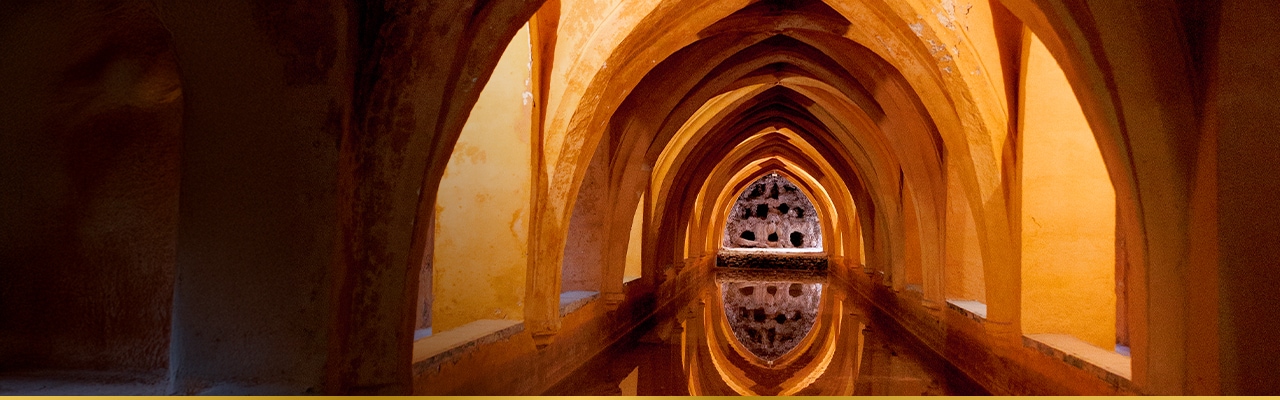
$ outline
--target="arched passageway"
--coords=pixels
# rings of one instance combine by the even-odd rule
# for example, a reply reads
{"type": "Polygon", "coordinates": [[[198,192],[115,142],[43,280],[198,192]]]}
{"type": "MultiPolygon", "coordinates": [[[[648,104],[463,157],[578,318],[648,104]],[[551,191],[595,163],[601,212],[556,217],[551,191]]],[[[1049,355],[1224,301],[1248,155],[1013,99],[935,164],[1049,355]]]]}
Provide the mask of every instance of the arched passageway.
{"type": "Polygon", "coordinates": [[[15,106],[0,113],[3,193],[0,210],[0,317],[0,382],[43,382],[35,371],[77,383],[108,370],[149,393],[532,394],[545,392],[611,345],[645,339],[670,344],[664,363],[677,371],[639,372],[636,379],[680,380],[686,393],[863,393],[852,376],[886,365],[865,347],[828,345],[872,326],[898,330],[977,392],[1004,394],[1276,394],[1279,314],[1264,306],[1280,287],[1269,271],[1276,240],[1274,106],[1277,10],[1244,0],[1189,1],[997,0],[957,1],[840,0],[236,1],[217,5],[129,0],[106,5],[20,4],[0,6],[0,46],[16,56],[0,65],[0,98],[15,106]],[[819,277],[736,280],[722,276],[760,261],[724,262],[725,254],[746,248],[803,249],[783,255],[819,277]],[[739,290],[800,285],[800,299],[818,279],[825,285],[815,310],[778,311],[796,304],[739,290]],[[858,303],[864,317],[850,319],[831,309],[858,303]],[[812,315],[815,323],[806,336],[792,328],[812,315]],[[697,308],[698,300],[744,305],[697,308]],[[772,361],[796,367],[772,376],[772,361]]]}

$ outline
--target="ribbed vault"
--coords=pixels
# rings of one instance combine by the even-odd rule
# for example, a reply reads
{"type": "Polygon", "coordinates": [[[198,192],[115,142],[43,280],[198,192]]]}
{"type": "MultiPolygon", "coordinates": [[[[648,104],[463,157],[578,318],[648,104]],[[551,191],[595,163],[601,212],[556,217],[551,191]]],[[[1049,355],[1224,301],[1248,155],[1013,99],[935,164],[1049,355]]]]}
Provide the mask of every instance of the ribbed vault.
{"type": "MultiPolygon", "coordinates": [[[[725,157],[751,134],[770,127],[798,132],[808,151],[791,151],[791,162],[837,164],[821,175],[839,193],[847,193],[843,211],[829,210],[829,214],[846,216],[843,228],[830,231],[847,232],[854,222],[869,235],[867,259],[887,267],[891,277],[904,275],[900,205],[904,180],[916,181],[921,190],[908,193],[927,216],[909,216],[923,222],[930,269],[941,268],[941,218],[945,202],[942,140],[918,97],[887,62],[864,47],[837,35],[848,28],[848,21],[820,2],[803,2],[794,12],[778,13],[779,4],[756,3],[703,30],[702,37],[653,67],[617,106],[594,153],[590,168],[608,168],[610,210],[575,209],[575,213],[603,211],[612,215],[607,234],[614,246],[597,250],[606,256],[606,269],[619,270],[625,248],[618,245],[627,234],[635,203],[649,186],[651,215],[648,228],[656,232],[655,254],[645,259],[648,270],[665,269],[707,252],[704,244],[685,250],[686,235],[697,231],[697,240],[704,243],[711,220],[696,220],[695,215],[710,216],[723,212],[723,202],[706,203],[717,210],[691,208],[701,188],[717,165],[750,162],[725,157]],[[746,30],[740,21],[761,18],[776,31],[746,30]],[[855,195],[865,207],[853,207],[855,195]],[[920,161],[902,165],[900,158],[920,161]]],[[[826,246],[838,258],[859,245],[860,235],[846,235],[855,242],[826,246]]],[[[618,273],[605,272],[606,293],[618,273]]],[[[570,232],[569,237],[585,237],[585,232],[570,232]]]]}
{"type": "MultiPolygon", "coordinates": [[[[713,278],[729,211],[741,191],[763,175],[780,174],[811,199],[823,233],[821,252],[834,286],[864,298],[996,394],[1251,394],[1280,392],[1279,316],[1258,299],[1280,295],[1269,261],[1280,257],[1277,239],[1274,110],[1277,8],[1249,0],[320,0],[207,2],[124,0],[107,7],[80,2],[16,2],[0,7],[0,46],[17,55],[0,67],[0,97],[15,106],[0,113],[0,153],[12,182],[0,204],[4,271],[0,277],[0,359],[6,371],[146,369],[168,393],[478,394],[476,388],[509,386],[509,394],[534,394],[659,315],[720,317],[715,308],[676,310],[713,278]],[[1060,359],[1043,337],[1083,340],[1121,367],[1089,369],[1060,359]],[[127,281],[147,270],[146,291],[127,281]]],[[[749,367],[689,379],[691,393],[750,393],[755,379],[749,367]]],[[[723,332],[684,333],[716,350],[686,358],[690,364],[748,363],[723,332]]],[[[829,358],[831,342],[816,339],[796,347],[809,358],[829,358]]],[[[828,331],[859,328],[854,318],[838,317],[828,331]]]]}
{"type": "MultiPolygon", "coordinates": [[[[556,329],[556,317],[535,310],[554,310],[534,288],[558,283],[558,267],[576,268],[563,260],[563,254],[601,253],[601,290],[614,305],[624,297],[621,278],[628,235],[643,234],[643,283],[654,286],[686,266],[712,256],[735,193],[765,173],[779,172],[793,179],[818,202],[824,230],[833,233],[822,247],[833,259],[865,261],[865,271],[883,274],[885,284],[899,290],[912,283],[922,288],[925,307],[942,308],[948,207],[964,206],[975,221],[986,283],[1015,281],[1016,271],[995,266],[1010,263],[1017,255],[1014,224],[1009,221],[1009,189],[1000,187],[1011,171],[1007,138],[990,132],[1006,132],[1011,99],[1000,91],[1010,82],[991,82],[975,43],[965,40],[956,18],[923,18],[925,5],[884,1],[823,2],[815,1],[661,2],[635,7],[645,13],[614,12],[598,20],[597,33],[580,43],[592,50],[577,57],[563,81],[552,88],[545,129],[546,186],[537,233],[541,242],[531,264],[531,327],[550,336],[556,329]],[[574,215],[607,214],[603,226],[572,222],[574,215]],[[607,185],[579,186],[587,175],[607,177],[607,185]],[[637,212],[644,213],[642,229],[634,233],[629,223],[637,212]],[[594,235],[608,239],[592,243],[563,240],[594,235]],[[585,196],[608,199],[591,205],[575,203],[585,196]]],[[[994,306],[988,318],[1016,331],[1017,307],[994,306]]],[[[1016,304],[1017,289],[988,291],[989,303],[1016,304]]]]}
{"type": "MultiPolygon", "coordinates": [[[[600,7],[574,1],[553,1],[474,8],[477,24],[508,20],[502,29],[481,31],[506,38],[542,3],[532,20],[535,175],[524,310],[525,325],[539,345],[551,343],[562,325],[557,304],[562,268],[601,268],[596,286],[611,306],[628,298],[620,278],[629,235],[642,235],[643,276],[637,285],[656,290],[714,249],[706,238],[721,222],[727,190],[770,170],[788,174],[818,199],[835,233],[824,246],[833,258],[853,260],[896,291],[913,283],[923,288],[922,303],[935,313],[943,307],[940,281],[949,243],[947,216],[972,217],[986,288],[988,336],[998,343],[1016,344],[1019,333],[1018,151],[1016,146],[1017,64],[1020,20],[1054,54],[1079,97],[1116,188],[1119,233],[1131,246],[1125,262],[1158,282],[1183,279],[1146,265],[1180,265],[1185,259],[1186,220],[1158,217],[1185,214],[1188,192],[1177,184],[1190,170],[1151,168],[1193,158],[1193,148],[1163,128],[1193,121],[1173,103],[1159,109],[1141,108],[1143,94],[1153,87],[1184,94],[1187,80],[1175,71],[1155,77],[1143,71],[1112,68],[1113,58],[1137,58],[1141,65],[1177,65],[1177,55],[1129,54],[1099,37],[1130,37],[1135,30],[1177,31],[1167,17],[1139,28],[1121,28],[1137,9],[1093,11],[1081,1],[1005,0],[990,4],[983,21],[966,20],[967,8],[913,1],[867,0],[641,0],[600,7]],[[968,33],[969,23],[993,23],[995,38],[968,33]],[[601,262],[591,265],[567,262],[566,254],[598,254],[601,262]],[[575,217],[602,214],[604,224],[574,224],[575,217]],[[628,229],[642,197],[640,231],[628,229]],[[1142,203],[1143,193],[1163,200],[1142,203]],[[605,200],[588,204],[584,196],[605,200]],[[568,240],[600,236],[596,241],[568,240]]],[[[409,86],[442,99],[461,94],[458,109],[470,104],[498,52],[481,44],[478,25],[469,25],[447,71],[454,84],[431,86],[432,80],[409,86]]],[[[414,171],[423,154],[430,160],[421,188],[431,194],[444,169],[438,153],[456,140],[461,113],[444,106],[431,134],[406,146],[409,162],[390,171],[414,171]]],[[[1179,338],[1152,340],[1146,325],[1136,328],[1134,370],[1136,385],[1181,386],[1180,361],[1148,371],[1152,352],[1182,357],[1179,338]]],[[[1139,301],[1130,317],[1182,333],[1186,319],[1146,319],[1148,307],[1175,308],[1185,300],[1180,291],[1147,298],[1136,291],[1139,301]]],[[[417,205],[409,266],[421,266],[434,198],[424,195],[417,205]]],[[[382,209],[382,198],[362,195],[388,180],[358,181],[341,196],[356,208],[382,209]]],[[[416,192],[397,186],[386,205],[397,216],[416,192]]],[[[340,304],[379,302],[377,294],[355,287],[340,304]]],[[[392,144],[355,141],[356,161],[392,144]]],[[[356,257],[382,248],[381,242],[342,251],[356,257]]],[[[344,176],[357,176],[358,163],[341,168],[344,176]]],[[[1167,1],[1151,0],[1165,10],[1167,1]]]]}
{"type": "MultiPolygon", "coordinates": [[[[1143,220],[1136,181],[1141,172],[1125,142],[1144,131],[1125,119],[1108,79],[1091,71],[1114,73],[1099,56],[1093,31],[1079,29],[1080,7],[1053,2],[1009,0],[991,4],[984,17],[998,31],[994,38],[968,34],[968,9],[920,2],[785,0],[748,1],[652,0],[593,8],[575,2],[552,0],[533,19],[534,76],[542,78],[532,94],[537,108],[535,192],[525,310],[526,326],[540,345],[552,342],[561,323],[556,302],[562,268],[600,268],[598,287],[612,308],[628,297],[620,279],[630,235],[642,235],[642,287],[661,288],[687,266],[705,261],[716,249],[709,233],[723,228],[723,216],[732,192],[767,172],[787,174],[815,198],[833,234],[823,249],[844,264],[860,265],[895,291],[911,286],[922,288],[921,303],[934,314],[943,308],[942,275],[949,245],[948,217],[973,218],[986,291],[988,334],[1002,343],[1015,343],[1019,330],[1019,168],[1015,132],[1018,96],[1015,67],[1021,33],[1011,28],[1021,19],[1057,57],[1080,97],[1116,187],[1121,236],[1131,243],[1145,243],[1149,224],[1175,237],[1181,226],[1143,220]],[[572,262],[573,255],[598,254],[598,263],[572,262]],[[576,220],[585,215],[599,216],[591,223],[576,220]],[[639,230],[629,228],[639,212],[639,230]]],[[[1142,154],[1158,163],[1180,156],[1174,145],[1142,154]]],[[[1146,246],[1124,254],[1129,265],[1147,266],[1146,246]]],[[[1135,357],[1136,381],[1147,379],[1147,359],[1135,357]]],[[[1134,351],[1144,352],[1148,337],[1138,331],[1134,351]]],[[[1162,178],[1156,176],[1144,190],[1161,192],[1162,178]]],[[[1168,144],[1162,133],[1152,132],[1144,140],[1168,144]]],[[[1161,340],[1159,345],[1174,354],[1177,340],[1161,340]]],[[[1132,314],[1141,319],[1147,306],[1141,302],[1132,314]]],[[[1177,295],[1152,301],[1177,303],[1177,295]]],[[[1157,324],[1179,325],[1176,319],[1157,324]]]]}
{"type": "MultiPolygon", "coordinates": [[[[1211,341],[1152,333],[1194,331],[1185,313],[1150,319],[1152,310],[1176,310],[1188,301],[1184,291],[1153,291],[1149,285],[1186,283],[1185,275],[1152,265],[1184,265],[1187,261],[1187,215],[1189,167],[1161,168],[1195,158],[1195,144],[1180,140],[1170,127],[1194,123],[1187,77],[1177,67],[1157,74],[1116,65],[1179,65],[1182,48],[1166,54],[1134,53],[1119,38],[1157,45],[1149,38],[1178,36],[1179,22],[1165,13],[1150,18],[1135,8],[1093,10],[1083,1],[1005,0],[984,5],[983,20],[966,20],[967,10],[952,3],[876,0],[828,1],[771,1],[649,0],[592,9],[572,1],[550,1],[534,20],[535,75],[548,80],[532,94],[539,111],[534,209],[525,310],[526,325],[538,343],[550,343],[561,325],[555,302],[565,255],[579,245],[602,256],[600,290],[611,306],[628,298],[620,279],[627,236],[642,235],[643,287],[659,289],[691,263],[704,262],[714,248],[706,238],[722,224],[726,190],[768,171],[790,174],[819,200],[835,231],[825,249],[835,259],[861,266],[895,291],[923,287],[920,301],[936,315],[944,309],[941,279],[952,247],[961,246],[948,219],[972,219],[980,264],[987,308],[984,335],[993,342],[1016,348],[1020,335],[1020,195],[1018,59],[1030,33],[1041,39],[1065,72],[1096,138],[1116,193],[1117,234],[1128,246],[1122,261],[1145,286],[1128,291],[1134,339],[1133,377],[1137,387],[1189,388],[1187,349],[1210,355],[1211,341]],[[606,223],[588,228],[606,239],[591,245],[565,239],[581,237],[573,218],[592,213],[606,214],[606,223]],[[1174,95],[1154,109],[1141,99],[1154,91],[1174,95]],[[969,23],[994,25],[994,37],[969,33],[969,23]],[[586,191],[604,199],[593,208],[577,202],[586,191]],[[560,30],[555,16],[570,16],[575,25],[560,30]],[[602,176],[603,185],[581,186],[587,175],[602,176]],[[626,229],[637,211],[642,214],[639,231],[626,229]],[[1152,21],[1136,29],[1123,21],[1152,21]],[[539,54],[556,62],[539,64],[539,54]]],[[[1173,9],[1171,1],[1151,0],[1152,9],[1173,9]]]]}

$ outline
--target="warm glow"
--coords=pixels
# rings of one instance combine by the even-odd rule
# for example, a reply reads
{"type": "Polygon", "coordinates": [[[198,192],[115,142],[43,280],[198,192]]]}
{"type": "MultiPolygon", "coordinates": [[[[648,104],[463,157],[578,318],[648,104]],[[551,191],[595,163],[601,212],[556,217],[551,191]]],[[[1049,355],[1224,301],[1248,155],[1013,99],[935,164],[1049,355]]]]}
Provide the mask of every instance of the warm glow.
{"type": "Polygon", "coordinates": [[[1022,208],[1022,325],[1024,334],[1055,333],[1070,334],[1103,349],[1112,349],[1115,343],[1115,194],[1092,132],[1062,71],[1039,40],[1028,34],[1030,42],[1026,63],[1022,120],[1023,155],[1022,208]]]}
{"type": "Polygon", "coordinates": [[[1280,201],[1280,45],[1280,8],[1266,1],[922,0],[476,0],[364,2],[11,1],[0,6],[0,321],[0,394],[288,395],[1280,395],[1280,315],[1269,302],[1280,294],[1280,201]]]}
{"type": "Polygon", "coordinates": [[[629,235],[625,268],[623,278],[624,282],[628,282],[637,279],[641,277],[642,234],[643,222],[643,214],[645,202],[644,196],[642,196],[636,208],[633,218],[629,235]]]}
{"type": "Polygon", "coordinates": [[[524,280],[527,261],[527,241],[529,225],[529,124],[532,105],[521,95],[529,90],[529,30],[527,25],[512,41],[476,105],[459,139],[441,184],[438,198],[433,269],[435,274],[432,326],[436,334],[479,319],[521,319],[523,314],[524,280]]]}

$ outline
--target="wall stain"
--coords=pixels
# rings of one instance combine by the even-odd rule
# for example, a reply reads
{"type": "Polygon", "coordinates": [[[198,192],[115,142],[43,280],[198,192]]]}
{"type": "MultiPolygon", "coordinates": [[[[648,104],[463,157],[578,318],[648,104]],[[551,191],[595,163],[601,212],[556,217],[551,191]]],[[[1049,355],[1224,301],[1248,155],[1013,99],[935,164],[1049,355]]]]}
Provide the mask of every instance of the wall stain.
{"type": "Polygon", "coordinates": [[[318,84],[324,82],[337,57],[337,18],[331,11],[333,7],[322,1],[292,0],[261,0],[256,3],[253,17],[258,28],[264,31],[272,41],[271,45],[284,60],[285,64],[283,74],[286,84],[293,86],[318,84]]]}

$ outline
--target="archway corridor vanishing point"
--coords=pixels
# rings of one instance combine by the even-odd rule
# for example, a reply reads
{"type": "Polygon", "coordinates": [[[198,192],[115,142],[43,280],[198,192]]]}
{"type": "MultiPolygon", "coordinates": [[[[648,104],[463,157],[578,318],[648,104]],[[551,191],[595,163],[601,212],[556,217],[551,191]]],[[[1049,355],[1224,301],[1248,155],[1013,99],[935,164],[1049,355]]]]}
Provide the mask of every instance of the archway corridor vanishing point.
{"type": "Polygon", "coordinates": [[[609,394],[750,395],[949,394],[1054,395],[1280,394],[1280,315],[1267,300],[1280,295],[1280,202],[1280,102],[1280,8],[1249,0],[320,0],[207,2],[122,0],[111,2],[15,2],[0,10],[0,240],[0,394],[609,394]]]}

